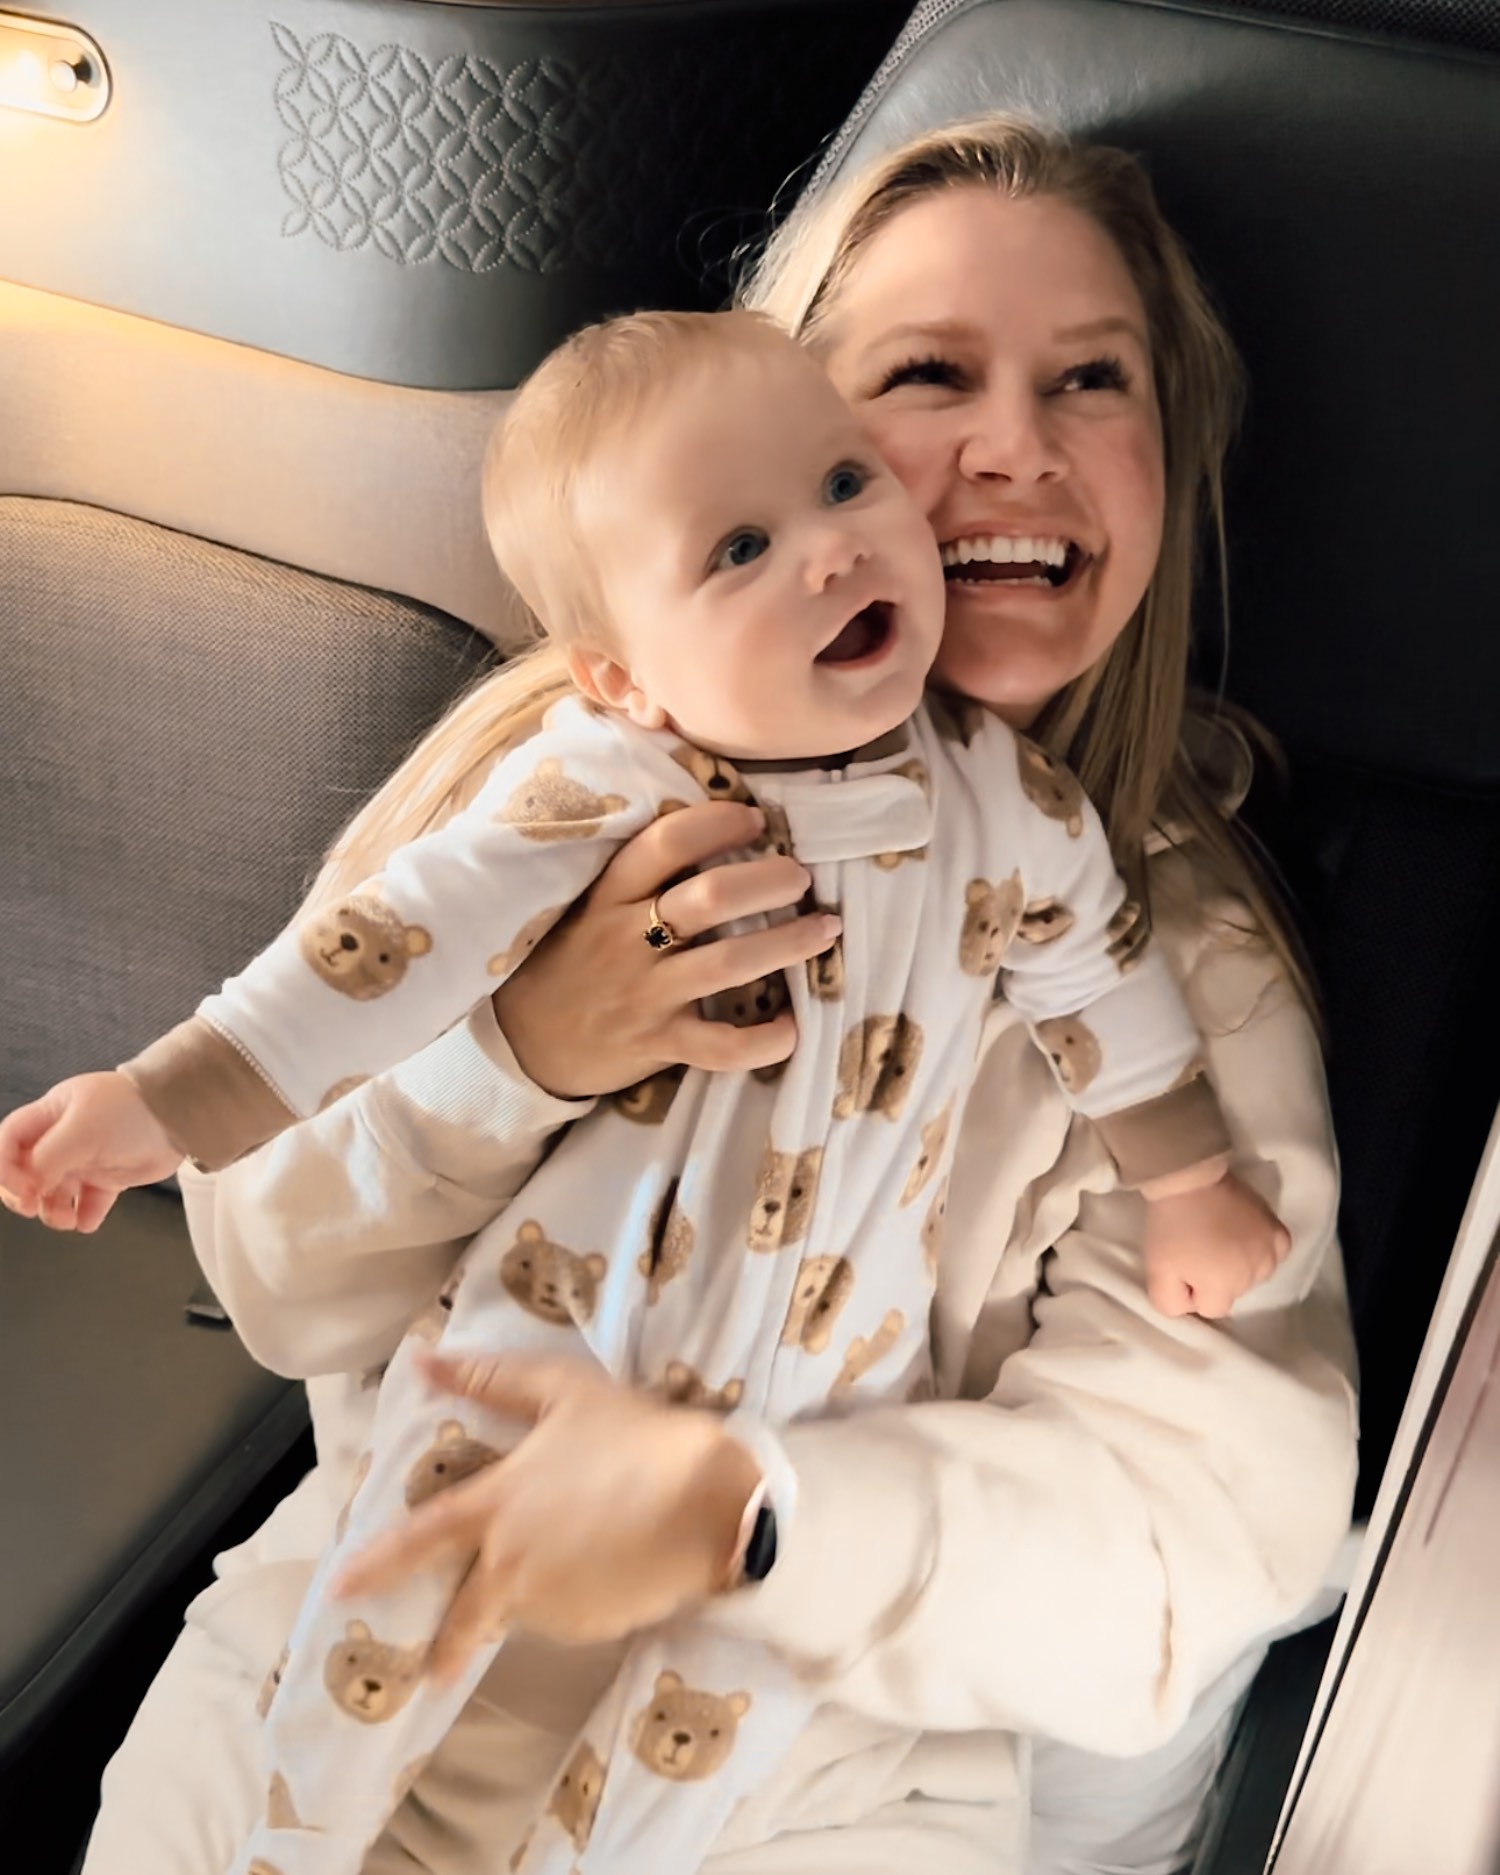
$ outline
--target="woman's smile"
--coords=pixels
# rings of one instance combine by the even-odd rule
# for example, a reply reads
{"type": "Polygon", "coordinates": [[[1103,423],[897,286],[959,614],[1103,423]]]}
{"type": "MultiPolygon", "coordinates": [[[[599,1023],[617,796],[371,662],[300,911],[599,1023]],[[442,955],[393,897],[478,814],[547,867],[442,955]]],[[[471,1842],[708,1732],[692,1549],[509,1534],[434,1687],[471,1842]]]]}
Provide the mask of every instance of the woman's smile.
{"type": "Polygon", "coordinates": [[[848,278],[830,335],[827,364],[875,444],[926,513],[942,551],[948,616],[935,674],[947,685],[998,709],[1019,727],[1107,652],[1140,606],[1160,551],[1165,479],[1160,420],[1141,298],[1119,251],[1094,220],[1055,197],[1010,199],[991,189],[969,187],[919,201],[869,243],[848,278]]]}

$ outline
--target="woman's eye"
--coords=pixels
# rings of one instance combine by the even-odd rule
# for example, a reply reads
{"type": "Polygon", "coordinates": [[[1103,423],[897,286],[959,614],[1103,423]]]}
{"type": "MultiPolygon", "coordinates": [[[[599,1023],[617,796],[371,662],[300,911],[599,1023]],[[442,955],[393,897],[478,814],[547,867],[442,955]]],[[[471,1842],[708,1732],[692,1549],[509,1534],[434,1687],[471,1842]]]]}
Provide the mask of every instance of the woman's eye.
{"type": "Polygon", "coordinates": [[[826,500],[835,505],[849,502],[857,498],[865,489],[869,479],[865,470],[855,465],[845,464],[833,470],[826,479],[824,491],[826,500]]]}
{"type": "Polygon", "coordinates": [[[922,385],[953,389],[962,388],[963,375],[957,364],[934,355],[930,355],[911,359],[890,369],[882,378],[875,394],[879,396],[905,385],[922,385]]]}
{"type": "Polygon", "coordinates": [[[1095,391],[1122,391],[1128,388],[1129,378],[1121,361],[1113,357],[1102,357],[1070,368],[1062,374],[1058,381],[1059,388],[1066,390],[1095,391]]]}
{"type": "Polygon", "coordinates": [[[760,557],[769,547],[769,538],[764,530],[748,528],[737,531],[726,539],[713,560],[715,570],[743,567],[760,557]]]}

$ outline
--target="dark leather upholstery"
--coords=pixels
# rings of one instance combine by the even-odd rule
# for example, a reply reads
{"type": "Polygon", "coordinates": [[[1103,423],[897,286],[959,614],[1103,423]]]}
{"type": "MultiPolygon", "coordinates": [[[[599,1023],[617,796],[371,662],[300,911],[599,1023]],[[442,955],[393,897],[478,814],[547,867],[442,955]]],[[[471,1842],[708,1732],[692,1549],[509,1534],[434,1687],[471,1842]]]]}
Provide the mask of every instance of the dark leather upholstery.
{"type": "MultiPolygon", "coordinates": [[[[1177,0],[935,0],[920,9],[818,172],[815,186],[920,129],[991,108],[1025,108],[1145,155],[1164,205],[1205,269],[1249,363],[1253,399],[1230,483],[1232,628],[1227,686],[1283,739],[1294,764],[1291,810],[1271,836],[1300,889],[1326,987],[1334,1109],[1346,1175],[1342,1223],[1363,1362],[1364,1500],[1373,1493],[1500,1089],[1500,1008],[1487,985],[1500,940],[1500,640],[1496,630],[1494,437],[1500,433],[1500,376],[1493,351],[1500,268],[1494,206],[1500,186],[1500,2],[1419,0],[1288,0],[1278,20],[1177,0]],[[1427,27],[1464,51],[1420,42],[1427,27]]],[[[1216,673],[1222,649],[1206,631],[1200,666],[1216,673]]]]}
{"type": "Polygon", "coordinates": [[[460,389],[513,386],[564,331],[590,317],[644,303],[716,303],[733,245],[760,229],[773,195],[839,123],[908,12],[906,0],[663,0],[624,4],[449,4],[307,0],[290,10],[271,0],[84,0],[76,21],[96,38],[111,69],[114,96],[101,119],[85,126],[34,119],[19,158],[46,179],[47,213],[37,215],[32,191],[0,190],[0,271],[13,280],[389,383],[460,389]]]}
{"type": "Polygon", "coordinates": [[[213,1539],[232,1510],[295,1439],[307,1417],[300,1393],[257,1367],[232,1335],[187,1328],[181,1310],[197,1273],[176,1200],[164,1194],[135,1193],[120,1201],[101,1239],[63,1239],[0,1211],[0,1650],[0,1773],[34,1738],[34,1731],[92,1670],[100,1651],[127,1627],[165,1580],[213,1539]]]}

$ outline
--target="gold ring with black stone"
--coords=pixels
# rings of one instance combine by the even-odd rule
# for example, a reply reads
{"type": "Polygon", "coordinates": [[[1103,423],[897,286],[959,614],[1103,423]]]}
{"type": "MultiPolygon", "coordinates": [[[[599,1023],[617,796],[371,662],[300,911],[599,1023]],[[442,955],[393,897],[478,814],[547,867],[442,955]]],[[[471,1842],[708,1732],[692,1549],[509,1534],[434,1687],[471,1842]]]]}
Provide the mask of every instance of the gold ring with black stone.
{"type": "Polygon", "coordinates": [[[643,934],[646,942],[653,950],[664,953],[678,946],[681,941],[677,933],[661,916],[657,899],[653,898],[649,910],[649,923],[643,934]]]}

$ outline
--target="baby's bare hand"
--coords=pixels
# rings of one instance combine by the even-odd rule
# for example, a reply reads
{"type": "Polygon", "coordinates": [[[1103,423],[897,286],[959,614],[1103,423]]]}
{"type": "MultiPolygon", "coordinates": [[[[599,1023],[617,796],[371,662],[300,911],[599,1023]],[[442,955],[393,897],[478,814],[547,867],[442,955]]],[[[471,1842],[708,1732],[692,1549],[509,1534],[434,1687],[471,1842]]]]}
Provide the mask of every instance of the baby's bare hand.
{"type": "Polygon", "coordinates": [[[12,1112],[0,1125],[0,1182],[9,1209],[59,1230],[96,1231],[121,1190],[156,1182],[174,1172],[182,1159],[129,1077],[117,1072],[80,1075],[63,1081],[37,1100],[12,1112]]]}
{"type": "Polygon", "coordinates": [[[1148,1201],[1143,1245],[1147,1293],[1152,1303],[1166,1315],[1179,1316],[1195,1313],[1207,1319],[1223,1319],[1242,1296],[1272,1276],[1291,1250],[1290,1233],[1260,1197],[1230,1173],[1210,1186],[1148,1201]]]}

